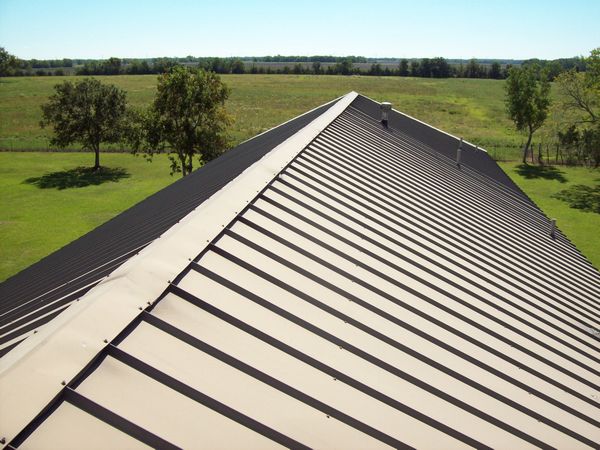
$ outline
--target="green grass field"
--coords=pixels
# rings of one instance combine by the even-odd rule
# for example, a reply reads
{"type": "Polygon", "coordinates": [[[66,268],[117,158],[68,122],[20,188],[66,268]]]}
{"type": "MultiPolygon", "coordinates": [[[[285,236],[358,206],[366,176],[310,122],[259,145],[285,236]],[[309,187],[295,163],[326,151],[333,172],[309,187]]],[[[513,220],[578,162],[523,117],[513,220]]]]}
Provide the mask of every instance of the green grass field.
{"type": "MultiPolygon", "coordinates": [[[[505,116],[503,100],[503,81],[476,79],[435,79],[357,76],[265,75],[223,75],[223,79],[233,90],[227,105],[235,120],[231,134],[234,144],[242,141],[295,116],[353,90],[379,101],[390,101],[399,110],[486,148],[492,155],[500,159],[511,159],[518,156],[522,136],[514,131],[511,123],[505,116]]],[[[41,116],[40,106],[52,92],[54,85],[64,79],[72,80],[76,77],[36,77],[32,78],[0,78],[0,149],[48,149],[50,132],[39,127],[41,116]]],[[[140,106],[150,103],[155,91],[156,75],[137,76],[112,76],[96,77],[106,82],[115,84],[127,90],[131,105],[140,106]]]]}
{"type": "Polygon", "coordinates": [[[0,152],[0,280],[4,279],[84,234],[177,179],[169,176],[168,163],[164,156],[159,156],[152,164],[139,157],[117,153],[100,155],[103,166],[124,168],[128,175],[116,182],[112,181],[97,185],[66,189],[50,188],[42,189],[28,180],[48,174],[93,164],[93,153],[74,153],[0,152]]]}
{"type": "MultiPolygon", "coordinates": [[[[124,169],[113,177],[117,180],[97,184],[85,174],[73,172],[76,167],[92,165],[92,153],[34,152],[0,152],[0,281],[8,277],[94,228],[120,212],[177,179],[170,176],[166,158],[158,156],[153,164],[125,153],[104,153],[101,157],[102,166],[124,169]],[[84,187],[58,188],[87,183],[84,187]],[[43,189],[38,186],[56,186],[43,189]]],[[[400,78],[274,75],[231,75],[222,77],[233,88],[228,107],[236,121],[231,133],[234,142],[239,142],[323,103],[353,90],[380,101],[391,101],[396,108],[438,127],[483,146],[494,156],[504,159],[518,159],[521,139],[504,115],[502,82],[491,80],[439,80],[400,78]]],[[[600,214],[573,209],[551,195],[573,184],[600,185],[600,172],[581,168],[558,168],[565,182],[549,177],[526,178],[517,173],[516,163],[502,163],[502,167],[550,217],[556,217],[560,228],[596,266],[600,268],[600,242],[597,231],[600,227],[600,214]]],[[[61,77],[0,79],[0,149],[47,149],[49,132],[39,128],[40,107],[61,77]]],[[[155,89],[156,76],[119,76],[100,78],[119,85],[128,91],[131,104],[139,106],[150,102],[155,89]]]]}

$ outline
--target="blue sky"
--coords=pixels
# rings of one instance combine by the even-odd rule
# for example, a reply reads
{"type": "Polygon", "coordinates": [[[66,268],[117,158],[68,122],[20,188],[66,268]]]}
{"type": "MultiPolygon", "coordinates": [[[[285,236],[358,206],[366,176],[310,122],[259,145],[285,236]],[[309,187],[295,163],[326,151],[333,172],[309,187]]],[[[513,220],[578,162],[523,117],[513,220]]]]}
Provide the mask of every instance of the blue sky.
{"type": "Polygon", "coordinates": [[[81,58],[187,56],[311,55],[315,54],[356,55],[379,57],[513,58],[518,59],[536,57],[548,59],[588,54],[591,49],[600,46],[600,0],[541,1],[449,0],[373,1],[333,0],[226,1],[156,0],[0,0],[0,45],[21,58],[81,58]]]}

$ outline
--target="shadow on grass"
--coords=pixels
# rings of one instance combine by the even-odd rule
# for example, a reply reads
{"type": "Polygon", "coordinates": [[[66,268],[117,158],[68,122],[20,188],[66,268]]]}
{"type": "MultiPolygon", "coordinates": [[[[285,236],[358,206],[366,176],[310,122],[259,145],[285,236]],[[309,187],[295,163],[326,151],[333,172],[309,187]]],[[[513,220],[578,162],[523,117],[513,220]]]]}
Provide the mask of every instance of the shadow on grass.
{"type": "Polygon", "coordinates": [[[567,202],[571,208],[580,209],[584,211],[592,212],[600,214],[600,184],[595,186],[581,185],[574,185],[551,196],[553,197],[567,202]]]}
{"type": "Polygon", "coordinates": [[[560,183],[564,183],[568,181],[563,174],[564,172],[552,166],[542,166],[525,164],[521,164],[516,167],[516,172],[520,175],[527,179],[532,179],[541,178],[549,180],[556,180],[560,182],[560,183]]]}
{"type": "Polygon", "coordinates": [[[100,167],[97,171],[89,167],[77,167],[73,169],[63,171],[48,173],[40,177],[34,177],[26,179],[25,183],[34,185],[41,189],[55,188],[60,190],[64,189],[85,187],[91,185],[99,185],[108,182],[117,182],[122,179],[130,177],[130,173],[124,168],[116,168],[100,167]]]}

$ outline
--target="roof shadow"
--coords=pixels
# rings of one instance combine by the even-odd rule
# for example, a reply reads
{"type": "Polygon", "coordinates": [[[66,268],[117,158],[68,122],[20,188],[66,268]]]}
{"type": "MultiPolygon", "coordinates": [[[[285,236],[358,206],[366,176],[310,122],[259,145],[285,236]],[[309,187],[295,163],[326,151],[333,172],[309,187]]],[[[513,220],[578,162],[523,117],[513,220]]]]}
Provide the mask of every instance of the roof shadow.
{"type": "Polygon", "coordinates": [[[515,169],[517,173],[527,179],[532,179],[541,178],[549,180],[556,180],[560,182],[560,183],[564,183],[568,181],[566,177],[564,176],[564,172],[560,170],[553,166],[546,166],[523,164],[519,164],[515,169]]]}
{"type": "Polygon", "coordinates": [[[91,185],[99,185],[108,182],[117,182],[122,179],[130,177],[130,173],[126,169],[118,167],[113,168],[101,167],[97,170],[89,167],[77,167],[73,169],[48,173],[40,177],[34,177],[24,180],[25,183],[34,185],[41,189],[55,188],[61,190],[71,188],[79,188],[91,185]]]}

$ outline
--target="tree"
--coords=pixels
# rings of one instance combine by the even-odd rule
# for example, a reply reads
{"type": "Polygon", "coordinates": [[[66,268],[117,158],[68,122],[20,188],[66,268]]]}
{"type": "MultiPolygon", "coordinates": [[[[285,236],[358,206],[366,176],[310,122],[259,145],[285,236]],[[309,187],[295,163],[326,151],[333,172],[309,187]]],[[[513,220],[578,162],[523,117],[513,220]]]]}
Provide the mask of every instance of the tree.
{"type": "Polygon", "coordinates": [[[489,72],[489,78],[495,79],[499,79],[502,77],[501,68],[500,64],[496,61],[495,61],[491,64],[489,72]]]}
{"type": "Polygon", "coordinates": [[[321,64],[321,62],[319,61],[314,61],[312,64],[312,68],[315,75],[318,75],[322,73],[321,64]]]}
{"type": "Polygon", "coordinates": [[[127,104],[125,91],[113,85],[103,84],[95,79],[88,78],[74,83],[68,81],[55,85],[55,91],[46,104],[42,105],[43,120],[39,123],[42,127],[53,126],[54,135],[51,140],[51,144],[63,148],[78,141],[84,149],[93,151],[95,155],[94,171],[100,169],[100,147],[102,143],[116,143],[121,140],[127,104]]]}
{"type": "Polygon", "coordinates": [[[217,74],[200,69],[193,69],[176,66],[166,73],[159,76],[155,99],[147,111],[137,114],[137,119],[128,131],[129,140],[135,152],[143,150],[150,159],[154,153],[167,152],[171,163],[171,175],[180,171],[184,177],[193,171],[193,158],[197,156],[201,164],[219,155],[227,146],[226,128],[231,121],[224,108],[224,102],[228,98],[230,91],[217,74]]]}
{"type": "Polygon", "coordinates": [[[464,70],[464,76],[467,78],[480,78],[482,74],[482,67],[478,64],[477,60],[473,58],[468,63],[464,70]]]}
{"type": "Polygon", "coordinates": [[[579,72],[574,68],[560,74],[556,79],[560,94],[559,107],[562,113],[563,125],[568,127],[567,131],[572,130],[582,137],[579,142],[582,150],[582,159],[586,160],[596,167],[600,166],[600,48],[596,48],[590,52],[590,57],[585,59],[586,72],[579,72]]]}
{"type": "Polygon", "coordinates": [[[9,53],[2,47],[0,47],[0,76],[8,76],[12,74],[12,71],[18,67],[18,59],[13,55],[9,53]]]}
{"type": "Polygon", "coordinates": [[[420,76],[420,65],[419,61],[413,60],[412,60],[410,64],[410,72],[411,76],[416,77],[420,76]]]}
{"type": "Polygon", "coordinates": [[[528,134],[528,139],[523,151],[523,163],[525,163],[527,154],[534,132],[542,126],[547,116],[550,103],[549,97],[550,89],[550,84],[544,74],[540,72],[535,66],[529,66],[521,69],[511,68],[505,85],[506,93],[505,103],[509,117],[513,120],[518,131],[526,131],[528,134]]]}
{"type": "Polygon", "coordinates": [[[350,58],[346,58],[341,61],[336,63],[335,68],[335,73],[345,75],[351,75],[353,70],[353,64],[350,58]]]}
{"type": "Polygon", "coordinates": [[[409,74],[409,64],[407,59],[401,59],[399,65],[399,75],[403,77],[408,76],[409,74]]]}
{"type": "Polygon", "coordinates": [[[117,75],[121,73],[122,61],[118,58],[112,57],[102,63],[103,74],[108,75],[117,75]]]}

